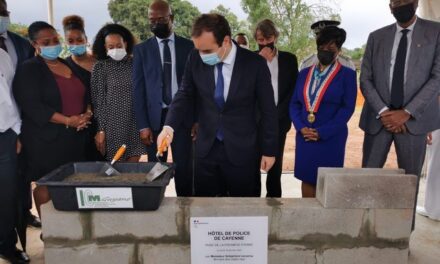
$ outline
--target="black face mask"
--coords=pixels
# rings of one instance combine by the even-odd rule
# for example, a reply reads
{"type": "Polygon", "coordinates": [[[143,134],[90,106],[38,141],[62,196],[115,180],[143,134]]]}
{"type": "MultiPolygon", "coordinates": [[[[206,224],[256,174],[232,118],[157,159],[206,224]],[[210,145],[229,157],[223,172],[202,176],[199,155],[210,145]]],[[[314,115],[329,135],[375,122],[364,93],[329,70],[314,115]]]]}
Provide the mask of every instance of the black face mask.
{"type": "Polygon", "coordinates": [[[406,23],[410,21],[414,16],[416,12],[415,8],[413,3],[412,3],[401,6],[392,9],[393,11],[393,15],[399,23],[406,23]]]}
{"type": "Polygon", "coordinates": [[[161,39],[163,39],[168,38],[171,34],[171,28],[169,25],[169,23],[153,23],[155,24],[150,24],[150,29],[153,34],[157,37],[161,39]]]}
{"type": "Polygon", "coordinates": [[[275,49],[275,45],[274,42],[270,42],[272,43],[269,43],[265,45],[263,45],[259,44],[259,51],[260,51],[266,47],[270,48],[272,51],[275,49]]]}
{"type": "Polygon", "coordinates": [[[331,51],[319,50],[318,51],[318,59],[321,64],[325,66],[329,65],[334,61],[335,55],[336,53],[331,51]]]}

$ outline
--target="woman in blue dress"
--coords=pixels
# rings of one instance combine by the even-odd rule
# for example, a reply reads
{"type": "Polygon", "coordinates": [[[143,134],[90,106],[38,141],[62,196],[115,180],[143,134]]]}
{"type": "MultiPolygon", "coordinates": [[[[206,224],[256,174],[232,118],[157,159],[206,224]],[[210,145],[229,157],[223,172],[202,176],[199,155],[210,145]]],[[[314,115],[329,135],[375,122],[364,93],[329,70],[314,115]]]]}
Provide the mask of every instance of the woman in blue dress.
{"type": "Polygon", "coordinates": [[[294,173],[296,178],[302,181],[302,197],[315,197],[316,192],[317,172],[319,167],[343,167],[348,130],[347,124],[353,113],[355,108],[357,89],[356,72],[340,64],[337,59],[339,53],[346,38],[346,31],[333,25],[322,30],[317,39],[318,55],[319,63],[301,71],[298,77],[294,94],[290,104],[290,116],[297,132],[296,137],[295,166],[294,173]]]}

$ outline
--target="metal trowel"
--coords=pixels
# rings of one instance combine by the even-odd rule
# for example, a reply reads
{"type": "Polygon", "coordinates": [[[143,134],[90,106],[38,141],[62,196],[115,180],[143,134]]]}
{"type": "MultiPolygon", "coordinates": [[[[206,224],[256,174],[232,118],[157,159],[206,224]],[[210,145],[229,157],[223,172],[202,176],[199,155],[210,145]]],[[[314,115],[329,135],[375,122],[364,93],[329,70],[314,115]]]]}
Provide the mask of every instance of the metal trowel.
{"type": "Polygon", "coordinates": [[[109,176],[120,175],[121,173],[116,170],[112,165],[122,157],[126,150],[126,146],[124,143],[118,150],[114,156],[110,164],[106,163],[102,168],[99,174],[105,176],[109,176]]]}
{"type": "Polygon", "coordinates": [[[158,161],[153,167],[147,174],[146,176],[147,182],[151,182],[153,181],[161,175],[167,170],[169,169],[169,167],[161,163],[160,158],[166,150],[168,144],[166,139],[164,139],[159,147],[157,152],[156,157],[158,161]]]}

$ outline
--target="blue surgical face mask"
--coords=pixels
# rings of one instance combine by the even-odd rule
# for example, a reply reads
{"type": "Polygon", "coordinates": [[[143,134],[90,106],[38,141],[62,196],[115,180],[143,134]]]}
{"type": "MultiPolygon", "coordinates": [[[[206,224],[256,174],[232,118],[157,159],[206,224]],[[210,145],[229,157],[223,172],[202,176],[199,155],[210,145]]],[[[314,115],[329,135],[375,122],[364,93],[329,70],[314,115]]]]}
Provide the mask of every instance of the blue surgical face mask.
{"type": "MultiPolygon", "coordinates": [[[[222,60],[223,59],[218,56],[217,52],[213,52],[215,53],[205,54],[200,54],[201,58],[204,63],[208,65],[213,66],[221,62],[222,60]]],[[[222,57],[224,57],[225,53],[226,53],[226,49],[225,49],[222,57]]]]}
{"type": "Polygon", "coordinates": [[[85,44],[81,45],[69,45],[68,48],[71,54],[73,54],[75,56],[81,56],[85,54],[87,50],[87,48],[85,44]]]}
{"type": "Polygon", "coordinates": [[[10,19],[9,17],[1,16],[0,17],[0,34],[2,34],[8,30],[10,23],[10,19]]]}
{"type": "Polygon", "coordinates": [[[60,44],[53,46],[49,46],[41,47],[41,54],[40,54],[44,59],[49,60],[56,60],[60,54],[62,50],[62,48],[60,44]]]}

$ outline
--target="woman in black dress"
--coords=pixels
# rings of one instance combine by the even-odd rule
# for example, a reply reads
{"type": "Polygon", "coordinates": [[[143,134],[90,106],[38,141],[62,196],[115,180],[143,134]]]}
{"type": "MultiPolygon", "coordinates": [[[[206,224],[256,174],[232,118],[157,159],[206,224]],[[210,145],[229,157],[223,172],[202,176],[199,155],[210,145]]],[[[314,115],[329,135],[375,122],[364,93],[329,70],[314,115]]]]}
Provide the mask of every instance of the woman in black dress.
{"type": "MultiPolygon", "coordinates": [[[[72,15],[64,18],[62,22],[63,26],[65,39],[68,49],[71,54],[66,60],[67,63],[81,80],[86,87],[90,97],[90,89],[91,72],[96,61],[95,57],[91,54],[87,52],[87,37],[85,33],[84,20],[80,16],[72,15]]],[[[105,160],[104,158],[97,149],[94,140],[97,129],[96,121],[92,117],[92,122],[87,130],[88,135],[88,139],[86,143],[86,161],[101,161],[105,160]]],[[[89,113],[93,115],[93,105],[92,105],[89,113]]]]}
{"type": "Polygon", "coordinates": [[[93,52],[98,60],[93,69],[91,82],[92,100],[95,111],[95,116],[98,126],[98,132],[95,138],[98,150],[110,161],[120,146],[125,144],[127,148],[122,160],[132,162],[138,162],[141,155],[145,152],[145,148],[141,142],[137,128],[132,101],[132,74],[133,62],[131,56],[134,44],[134,36],[124,27],[117,24],[108,24],[99,31],[95,39],[93,46],[93,52]]]}
{"type": "MultiPolygon", "coordinates": [[[[38,55],[20,65],[16,73],[13,86],[14,94],[18,105],[22,112],[22,132],[21,137],[25,154],[27,158],[26,174],[30,181],[35,181],[65,163],[83,161],[85,154],[84,148],[87,134],[84,130],[90,122],[91,115],[87,111],[88,94],[86,88],[65,61],[58,57],[62,49],[57,32],[52,26],[45,22],[38,21],[31,24],[28,29],[29,37],[38,55]]],[[[40,206],[50,200],[47,188],[43,186],[37,186],[33,193],[37,209],[41,218],[40,206]]]]}

